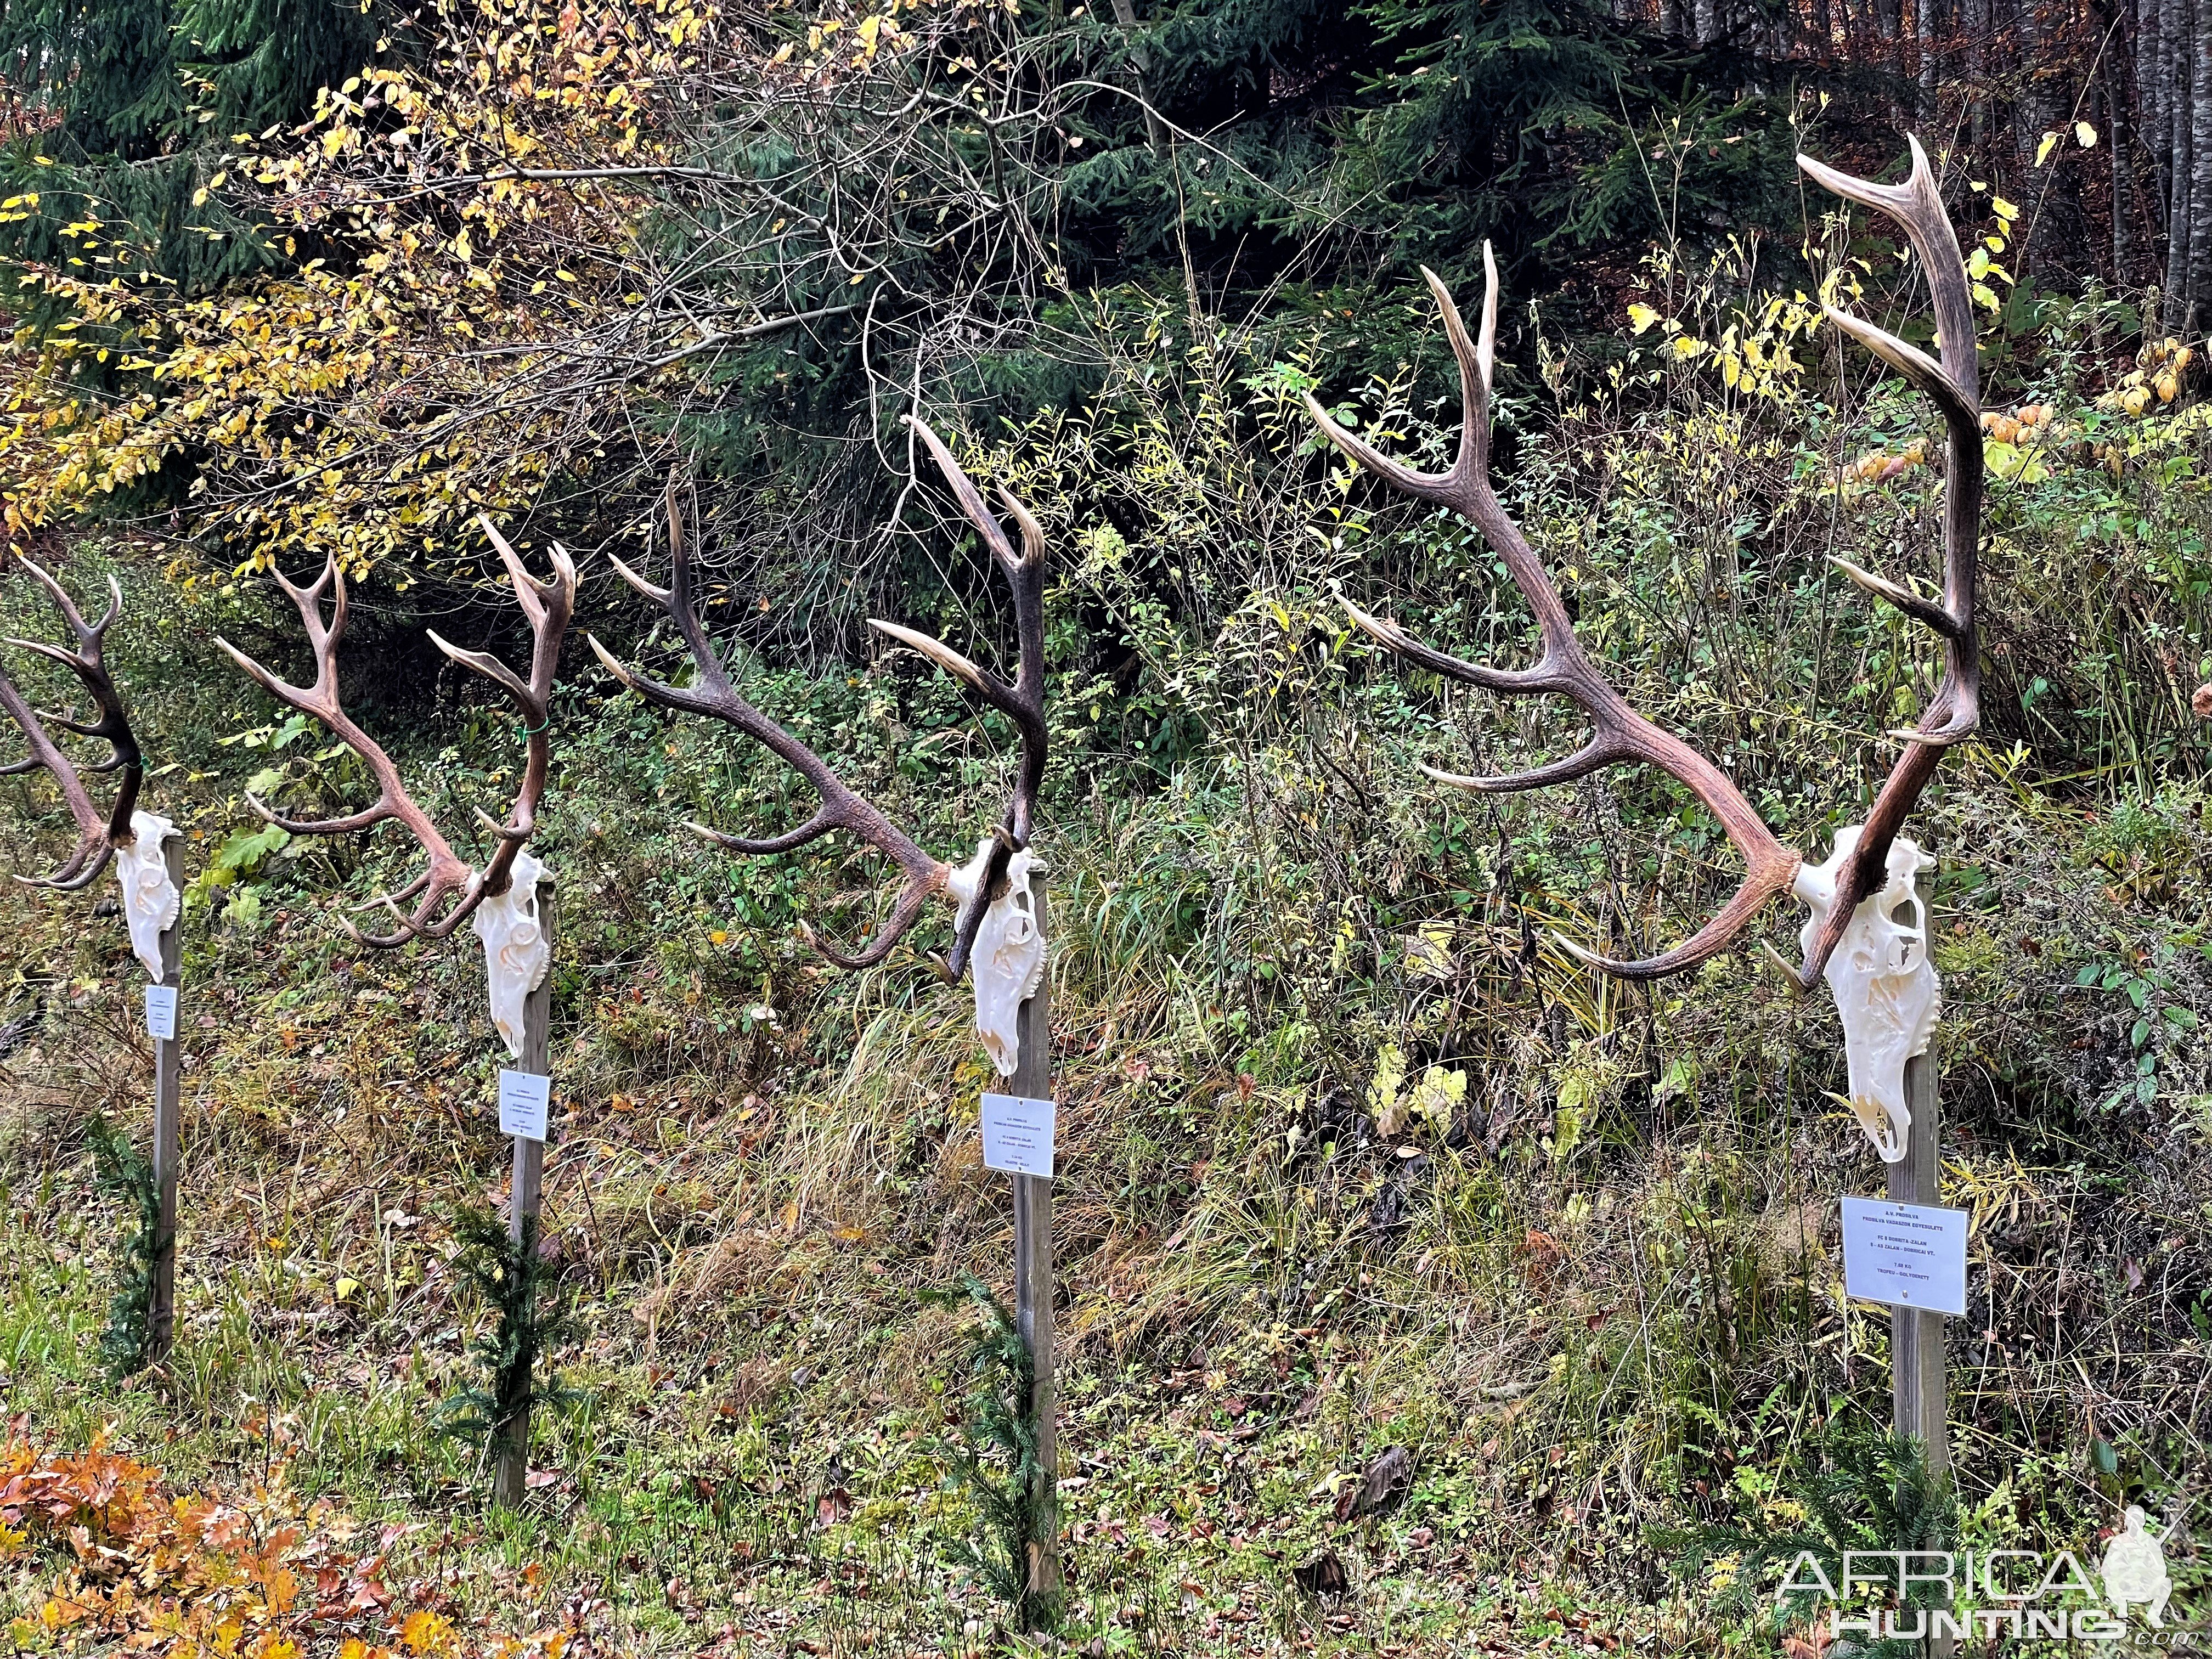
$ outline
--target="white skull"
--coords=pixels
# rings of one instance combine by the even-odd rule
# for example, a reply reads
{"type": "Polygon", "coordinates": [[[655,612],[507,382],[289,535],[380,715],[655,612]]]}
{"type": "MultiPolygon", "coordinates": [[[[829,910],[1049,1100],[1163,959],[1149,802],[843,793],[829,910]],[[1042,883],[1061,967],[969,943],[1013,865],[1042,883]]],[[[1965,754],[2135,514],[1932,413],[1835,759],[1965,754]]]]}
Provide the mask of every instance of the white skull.
{"type": "Polygon", "coordinates": [[[161,843],[179,834],[174,823],[165,817],[139,809],[131,817],[133,843],[116,849],[116,871],[122,894],[122,904],[134,952],[156,984],[163,978],[160,944],[161,933],[176,921],[180,908],[180,892],[169,877],[161,843]]]}
{"type": "MultiPolygon", "coordinates": [[[[1924,907],[1917,891],[1915,877],[1936,862],[1908,838],[1898,837],[1887,850],[1886,886],[1860,903],[1825,970],[1844,1033],[1850,1105],[1885,1162],[1900,1162],[1908,1150],[1911,1120],[1903,1087],[1905,1061],[1926,1052],[1938,1018],[1941,985],[1928,948],[1924,907]]],[[[1863,825],[1841,830],[1829,861],[1801,868],[1793,891],[1814,911],[1801,936],[1808,952],[1835,900],[1838,877],[1860,841],[1863,825]]]]}
{"type": "Polygon", "coordinates": [[[520,1059],[523,1046],[523,1009],[527,995],[543,984],[550,963],[550,945],[539,921],[536,887],[546,872],[545,866],[526,850],[519,853],[512,867],[510,884],[502,894],[483,900],[472,916],[472,927],[485,947],[491,1018],[511,1054],[520,1059]]]}
{"type": "MultiPolygon", "coordinates": [[[[971,952],[970,967],[976,998],[976,1022],[979,1033],[1000,1076],[1011,1077],[1018,1067],[1019,1054],[1018,1017],[1021,1005],[1036,991],[1046,963],[1046,943],[1037,925],[1030,881],[1032,870],[1042,873],[1047,867],[1026,848],[1012,853],[1006,863],[1006,889],[985,913],[971,952]]],[[[987,836],[969,864],[951,871],[947,885],[957,902],[957,926],[963,926],[979,899],[995,842],[987,836]]]]}

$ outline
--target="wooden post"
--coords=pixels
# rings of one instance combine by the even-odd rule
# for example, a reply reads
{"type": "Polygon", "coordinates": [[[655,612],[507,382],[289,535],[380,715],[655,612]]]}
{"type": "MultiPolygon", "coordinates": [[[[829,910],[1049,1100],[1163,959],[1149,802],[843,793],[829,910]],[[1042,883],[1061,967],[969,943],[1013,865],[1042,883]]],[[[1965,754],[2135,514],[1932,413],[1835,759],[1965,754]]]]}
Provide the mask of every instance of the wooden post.
{"type": "MultiPolygon", "coordinates": [[[[1892,1307],[1893,1426],[1897,1432],[1924,1442],[1932,1470],[1948,1472],[1950,1463],[1947,1419],[1944,1332],[1948,1316],[1935,1310],[1892,1307]]],[[[1887,1166],[1887,1195],[1894,1201],[1929,1206],[1940,1204],[1940,1113],[1936,1055],[1931,1052],[1907,1061],[1905,1086],[1911,1122],[1905,1159],[1887,1166]]]]}
{"type": "MultiPolygon", "coordinates": [[[[1057,1552],[1058,1519],[1054,1328],[1054,1285],[1052,1228],[1052,1181],[1043,1177],[1012,1176],[1018,1328],[1031,1360],[1033,1380],[1029,1409],[1036,1440],[1037,1488],[1032,1495],[1036,1535],[1027,1540],[1031,1629],[1041,1627],[1041,1605],[1056,1598],[1062,1584],[1057,1552]]],[[[1018,1014],[1018,1056],[1017,1070],[1006,1086],[1017,1096],[1035,1099],[1053,1099],[1049,1019],[1050,961],[1044,882],[1033,872],[1031,887],[1037,930],[1047,940],[1047,968],[1034,994],[1024,1002],[1018,1014]]]]}
{"type": "MultiPolygon", "coordinates": [[[[1948,1476],[1951,1463],[1948,1432],[1945,1334],[1948,1316],[1935,1310],[1893,1306],[1891,1316],[1893,1429],[1924,1444],[1931,1474],[1948,1476]]],[[[1887,1196],[1894,1201],[1929,1206],[1940,1204],[1941,1119],[1936,1056],[1931,1042],[1929,1051],[1907,1061],[1905,1077],[1906,1104],[1911,1118],[1905,1158],[1887,1167],[1887,1196]]],[[[1930,1659],[1949,1659],[1956,1645],[1953,1638],[1931,1637],[1926,1644],[1930,1659]]]]}
{"type": "MultiPolygon", "coordinates": [[[[175,1318],[175,1257],[180,1133],[179,1123],[182,1009],[179,1006],[176,1037],[155,1040],[155,1086],[152,1162],[158,1200],[158,1219],[153,1262],[153,1288],[149,1322],[148,1363],[150,1366],[165,1361],[173,1345],[175,1318]]],[[[160,934],[161,985],[180,986],[181,902],[179,917],[160,934]]],[[[184,884],[184,852],[181,836],[167,839],[164,849],[168,880],[180,893],[184,884]]]]}
{"type": "MultiPolygon", "coordinates": [[[[540,877],[537,894],[538,915],[550,957],[545,980],[525,999],[523,1048],[515,1069],[550,1078],[550,1028],[552,977],[550,955],[556,945],[555,882],[550,874],[540,877]]],[[[532,1229],[534,1248],[540,1246],[534,1227],[539,1215],[544,1142],[517,1135],[514,1139],[508,1237],[519,1253],[526,1225],[532,1229]]],[[[501,1507],[520,1507],[526,1497],[530,1425],[527,1407],[498,1428],[492,1500],[501,1507]]]]}

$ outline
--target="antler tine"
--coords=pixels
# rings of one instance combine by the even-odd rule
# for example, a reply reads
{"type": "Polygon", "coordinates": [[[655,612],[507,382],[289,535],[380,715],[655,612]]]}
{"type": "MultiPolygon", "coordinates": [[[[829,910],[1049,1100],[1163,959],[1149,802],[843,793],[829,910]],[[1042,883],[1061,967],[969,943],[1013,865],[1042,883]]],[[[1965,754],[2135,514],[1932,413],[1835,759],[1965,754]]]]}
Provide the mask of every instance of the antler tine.
{"type": "MultiPolygon", "coordinates": [[[[573,614],[578,574],[569,555],[556,541],[550,546],[552,575],[542,581],[535,577],[485,514],[477,519],[505,564],[518,605],[532,629],[531,678],[526,683],[488,653],[459,650],[430,630],[432,642],[452,659],[485,676],[509,693],[523,718],[526,752],[524,770],[507,823],[491,825],[498,842],[489,861],[459,904],[425,931],[432,937],[445,937],[485,899],[499,896],[509,889],[513,866],[535,830],[535,814],[550,778],[551,700],[561,652],[573,614]]],[[[434,894],[425,901],[424,913],[434,908],[434,894]]]]}
{"type": "Polygon", "coordinates": [[[866,946],[856,953],[846,954],[824,945],[803,921],[800,924],[801,934],[811,948],[833,965],[850,970],[864,969],[882,963],[906,934],[917,924],[930,899],[942,890],[942,881],[909,874],[891,911],[866,946]]]}
{"type": "Polygon", "coordinates": [[[45,730],[39,716],[4,672],[0,669],[0,705],[21,729],[30,752],[25,761],[8,766],[6,775],[20,775],[42,769],[52,777],[78,830],[76,843],[61,864],[44,877],[15,877],[22,884],[64,891],[80,890],[97,878],[113,854],[114,842],[76,771],[45,730]]]}
{"type": "Polygon", "coordinates": [[[1943,677],[1915,728],[1895,733],[1907,745],[1877,796],[1851,858],[1839,875],[1834,903],[1798,975],[1807,988],[1818,980],[1859,903],[1885,884],[1888,849],[1936,769],[1945,749],[1972,735],[1978,724],[1978,560],[1984,459],[1972,290],[1956,235],[1924,150],[1917,137],[1907,136],[1912,166],[1905,184],[1884,186],[1838,172],[1802,155],[1798,164],[1808,175],[1837,194],[1884,213],[1900,226],[1926,271],[1937,329],[1941,362],[1886,331],[1830,306],[1826,313],[1845,333],[1894,368],[1938,405],[1947,428],[1943,596],[1939,605],[1844,561],[1835,560],[1848,578],[1935,632],[1943,642],[1943,677]]]}
{"type": "Polygon", "coordinates": [[[1452,466],[1442,474],[1425,474],[1391,459],[1337,423],[1310,391],[1304,396],[1308,411],[1326,436],[1349,457],[1407,495],[1465,510],[1463,503],[1475,494],[1486,492],[1490,440],[1489,403],[1493,377],[1495,332],[1499,283],[1492,247],[1486,240],[1483,246],[1486,294],[1478,340],[1470,342],[1462,317],[1447,286],[1431,269],[1421,267],[1422,275],[1435,298],[1461,373],[1463,414],[1460,448],[1452,466]]]}
{"type": "Polygon", "coordinates": [[[0,704],[23,732],[30,754],[0,774],[15,775],[42,769],[53,779],[78,829],[78,842],[62,864],[45,877],[16,878],[27,884],[66,891],[82,890],[99,877],[116,849],[133,843],[132,817],[143,778],[143,756],[119,693],[104,661],[104,636],[123,611],[120,584],[112,574],[106,578],[111,603],[99,622],[88,623],[60,581],[30,557],[19,555],[18,561],[58,609],[76,644],[73,652],[41,641],[11,639],[9,642],[54,660],[70,671],[92,700],[96,719],[82,721],[64,713],[41,717],[3,673],[0,673],[0,704]],[[46,720],[73,733],[107,742],[106,757],[85,763],[83,770],[121,773],[112,809],[103,820],[83,783],[78,769],[45,729],[46,720]]]}
{"type": "Polygon", "coordinates": [[[1489,398],[1493,377],[1498,281],[1494,253],[1485,243],[1486,295],[1480,335],[1471,342],[1449,291],[1432,272],[1425,272],[1460,366],[1466,415],[1458,458],[1446,474],[1425,475],[1392,461],[1334,422],[1315,397],[1307,396],[1309,411],[1328,437],[1352,459],[1407,493],[1447,506],[1475,525],[1535,614],[1543,650],[1534,666],[1516,672],[1486,668],[1423,646],[1394,623],[1375,617],[1339,596],[1357,627],[1398,654],[1443,675],[1505,694],[1559,693],[1574,700],[1589,715],[1594,733],[1584,747],[1560,761],[1509,777],[1472,777],[1423,769],[1443,782],[1488,793],[1513,792],[1580,778],[1613,764],[1632,762],[1652,765],[1680,782],[1717,818],[1747,867],[1735,894],[1691,939],[1662,955],[1643,961],[1621,962],[1577,951],[1586,960],[1623,977],[1650,978],[1680,971],[1717,954],[1770,898],[1791,886],[1802,860],[1778,840],[1726,773],[1691,746],[1634,712],[1584,652],[1550,574],[1496,495],[1489,479],[1489,398]]]}
{"type": "Polygon", "coordinates": [[[774,836],[756,839],[732,836],[692,820],[684,820],[683,827],[724,849],[746,855],[771,855],[794,850],[818,839],[841,827],[836,817],[822,809],[798,827],[774,836]]]}
{"type": "Polygon", "coordinates": [[[927,423],[910,414],[902,418],[926,446],[966,517],[991,550],[1007,585],[1016,616],[1018,670],[1012,686],[983,671],[963,655],[926,635],[871,618],[870,626],[917,649],[959,678],[1016,724],[1023,759],[1007,815],[1007,828],[1018,844],[1026,846],[1046,765],[1048,738],[1044,707],[1043,584],[1047,564],[1047,541],[1036,519],[1003,483],[996,486],[1000,500],[1021,531],[1023,548],[1018,557],[1002,528],[948,448],[927,423]]]}
{"type": "Polygon", "coordinates": [[[1370,615],[1338,592],[1335,599],[1361,631],[1397,653],[1438,674],[1500,693],[1541,691],[1547,688],[1547,677],[1538,672],[1499,670],[1473,663],[1422,644],[1394,622],[1370,615]]]}
{"type": "Polygon", "coordinates": [[[810,946],[829,961],[842,967],[866,967],[882,961],[921,918],[927,898],[945,890],[950,867],[928,854],[869,801],[845,784],[817,754],[741,696],[714,650],[692,600],[690,552],[677,481],[672,473],[665,497],[672,555],[671,585],[658,588],[617,560],[611,562],[629,586],[662,606],[684,640],[695,665],[694,684],[681,688],[653,678],[624,664],[592,635],[586,638],[599,660],[622,684],[665,708],[718,718],[769,750],[813,787],[821,802],[817,810],[796,829],[757,840],[731,836],[693,822],[685,826],[728,851],[764,855],[796,849],[837,830],[847,830],[890,858],[904,873],[900,898],[865,951],[848,957],[823,944],[802,923],[801,930],[810,946]]]}

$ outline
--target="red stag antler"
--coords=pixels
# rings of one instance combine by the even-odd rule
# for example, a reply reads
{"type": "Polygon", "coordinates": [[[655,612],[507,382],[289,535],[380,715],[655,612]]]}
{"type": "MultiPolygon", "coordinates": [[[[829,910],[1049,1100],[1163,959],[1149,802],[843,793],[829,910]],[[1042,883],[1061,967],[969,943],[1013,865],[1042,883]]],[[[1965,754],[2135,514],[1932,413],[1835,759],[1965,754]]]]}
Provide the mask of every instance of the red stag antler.
{"type": "MultiPolygon", "coordinates": [[[[750,854],[788,852],[841,829],[854,835],[889,857],[903,872],[902,886],[890,914],[863,950],[848,955],[830,948],[801,923],[808,944],[836,966],[861,969],[882,962],[919,921],[931,896],[947,892],[951,867],[929,854],[876,806],[842,782],[825,761],[738,693],[711,644],[692,598],[691,551],[673,481],[665,496],[673,569],[669,588],[654,586],[617,560],[616,569],[640,592],[665,608],[684,641],[696,666],[693,684],[683,689],[654,680],[623,664],[594,637],[587,636],[600,660],[622,684],[666,708],[720,718],[770,750],[813,786],[822,803],[809,819],[790,831],[758,840],[733,836],[695,823],[686,826],[728,850],[750,854]]],[[[1046,759],[1042,605],[1045,550],[1042,531],[1025,507],[1001,485],[999,497],[1022,532],[1020,555],[949,452],[927,426],[909,416],[908,423],[927,447],[969,520],[981,536],[1008,584],[1017,617],[1019,668],[1011,685],[930,635],[871,618],[870,626],[920,652],[957,677],[1014,722],[1021,741],[1021,767],[980,889],[981,901],[966,907],[951,953],[939,967],[949,980],[963,974],[988,904],[1001,889],[1007,860],[1028,842],[1046,759]]]]}
{"type": "Polygon", "coordinates": [[[504,825],[479,811],[478,817],[497,838],[497,848],[481,873],[458,855],[424,810],[411,799],[390,756],[343,710],[338,696],[337,653],[348,614],[348,589],[334,554],[313,584],[302,589],[276,573],[277,581],[296,606],[315,657],[316,678],[304,689],[282,680],[218,635],[216,642],[239,666],[283,704],[312,715],[360,757],[380,787],[376,800],[365,811],[331,820],[303,821],[283,817],[249,795],[249,805],[264,819],[294,834],[332,835],[363,830],[387,819],[402,823],[428,854],[428,868],[407,885],[359,908],[386,908],[398,924],[392,934],[368,937],[347,923],[348,932],[372,948],[393,948],[416,938],[445,939],[484,901],[507,890],[513,863],[535,830],[535,815],[550,774],[550,702],[561,647],[574,608],[577,574],[568,554],[556,543],[552,549],[553,578],[540,583],[487,519],[480,514],[479,523],[500,554],[534,636],[531,672],[526,683],[485,652],[461,650],[431,630],[428,637],[447,658],[486,677],[508,694],[523,716],[527,748],[524,773],[509,819],[504,825]],[[420,896],[412,915],[402,915],[400,904],[420,896]],[[332,597],[328,621],[322,613],[325,592],[332,597]],[[441,908],[458,896],[458,902],[441,915],[441,908]]]}
{"type": "Polygon", "coordinates": [[[3,672],[0,672],[0,705],[23,732],[29,751],[25,760],[0,766],[0,776],[21,775],[41,769],[52,776],[78,827],[78,840],[73,851],[55,871],[42,878],[16,878],[26,884],[65,890],[81,890],[96,878],[117,850],[134,843],[131,820],[143,775],[142,754],[104,655],[105,635],[122,613],[122,590],[112,574],[108,579],[111,604],[97,623],[88,623],[58,580],[33,562],[19,555],[19,561],[57,605],[76,642],[73,650],[38,641],[9,638],[6,642],[47,656],[74,673],[90,697],[98,718],[82,722],[66,714],[40,714],[3,672]],[[78,771],[46,728],[48,721],[74,734],[106,740],[110,751],[105,758],[85,763],[84,771],[120,773],[113,808],[103,820],[78,771]]]}
{"type": "MultiPolygon", "coordinates": [[[[1512,776],[1472,778],[1423,769],[1441,781],[1485,793],[1507,793],[1568,781],[1623,762],[1654,765],[1681,782],[1717,817],[1747,866],[1738,890],[1689,940],[1654,958],[1624,963],[1567,944],[1583,961],[1623,977],[1653,978],[1688,969],[1721,951],[1773,896],[1793,887],[1802,858],[1778,840],[1725,773],[1688,744],[1634,712],[1583,651],[1549,573],[1498,500],[1488,479],[1489,424],[1498,286],[1494,257],[1485,244],[1486,299],[1479,339],[1471,342],[1445,285],[1425,269],[1460,366],[1465,414],[1460,453],[1449,471],[1429,476],[1390,460],[1336,423],[1310,393],[1306,403],[1321,429],[1346,454],[1405,493],[1449,507],[1474,524],[1534,611],[1543,648],[1534,665],[1516,672],[1485,667],[1423,646],[1395,624],[1343,602],[1358,628],[1397,653],[1447,677],[1505,694],[1564,693],[1584,708],[1595,730],[1589,744],[1565,759],[1512,776]]],[[[1940,606],[1841,560],[1835,561],[1852,580],[1935,629],[1946,641],[1946,673],[1920,728],[1903,734],[1909,746],[1881,793],[1838,883],[1835,902],[1797,977],[1807,988],[1816,982],[1859,902],[1884,884],[1887,852],[1948,745],[1967,737],[1976,726],[1978,678],[1973,611],[1982,457],[1970,295],[1959,248],[1917,140],[1912,141],[1913,175],[1905,185],[1882,188],[1799,158],[1805,171],[1838,192],[1889,213],[1902,224],[1929,271],[1945,358],[1941,365],[1881,330],[1830,308],[1837,324],[1936,398],[1950,428],[1950,471],[1947,485],[1945,599],[1940,606]]]]}

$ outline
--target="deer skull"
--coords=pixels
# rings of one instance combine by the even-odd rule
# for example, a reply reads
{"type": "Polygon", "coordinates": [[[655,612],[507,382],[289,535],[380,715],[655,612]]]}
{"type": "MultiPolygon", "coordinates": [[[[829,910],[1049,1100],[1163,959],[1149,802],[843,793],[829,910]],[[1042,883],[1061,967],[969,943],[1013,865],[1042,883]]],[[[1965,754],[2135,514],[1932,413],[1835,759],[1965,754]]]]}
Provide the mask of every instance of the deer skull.
{"type": "Polygon", "coordinates": [[[132,842],[117,848],[116,870],[133,951],[157,985],[163,978],[160,942],[161,933],[176,921],[180,908],[180,892],[169,876],[161,843],[179,834],[175,824],[166,817],[140,809],[131,813],[132,842]]]}
{"type": "MultiPolygon", "coordinates": [[[[1940,982],[1929,952],[1924,906],[1917,891],[1916,875],[1935,863],[1911,839],[1899,836],[1887,850],[1885,887],[1859,904],[1824,971],[1844,1031],[1850,1105],[1885,1162],[1899,1163],[1906,1155],[1911,1123],[1903,1085],[1905,1061],[1926,1052],[1940,1012],[1940,982]]],[[[1839,830],[1831,858],[1823,865],[1802,866],[1793,891],[1814,910],[1802,937],[1809,953],[1836,900],[1838,878],[1860,840],[1861,825],[1839,830]]]]}
{"type": "MultiPolygon", "coordinates": [[[[976,933],[969,963],[975,992],[977,1030],[1000,1076],[1012,1076],[1020,1056],[1018,1018],[1021,1005],[1036,991],[1046,963],[1046,943],[1037,924],[1030,879],[1032,870],[1042,872],[1046,866],[1024,848],[1010,854],[1006,866],[1006,886],[1000,897],[989,904],[976,933]]],[[[994,840],[986,837],[971,862],[950,872],[946,884],[958,905],[958,924],[963,926],[976,903],[994,851],[994,840]]]]}
{"type": "Polygon", "coordinates": [[[524,1044],[523,1012],[526,998],[543,983],[550,963],[550,945],[538,916],[537,887],[546,872],[545,866],[526,849],[514,857],[509,885],[503,893],[482,900],[471,921],[485,949],[491,1012],[495,1024],[512,1055],[520,1058],[524,1044]]]}

